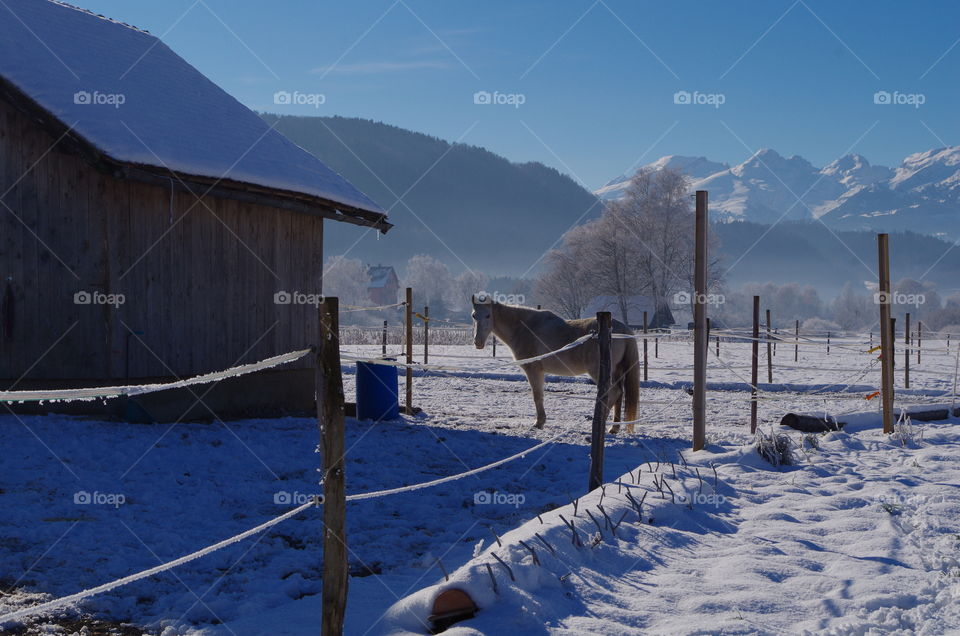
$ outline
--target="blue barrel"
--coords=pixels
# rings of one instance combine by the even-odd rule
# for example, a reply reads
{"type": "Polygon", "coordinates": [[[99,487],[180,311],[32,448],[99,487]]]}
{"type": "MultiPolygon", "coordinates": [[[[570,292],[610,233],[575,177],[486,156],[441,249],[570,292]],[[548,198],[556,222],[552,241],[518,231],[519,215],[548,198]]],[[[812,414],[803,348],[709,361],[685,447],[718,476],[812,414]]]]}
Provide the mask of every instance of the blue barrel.
{"type": "Polygon", "coordinates": [[[357,361],[356,388],[357,419],[378,421],[395,420],[399,418],[398,372],[397,367],[389,365],[357,361]]]}

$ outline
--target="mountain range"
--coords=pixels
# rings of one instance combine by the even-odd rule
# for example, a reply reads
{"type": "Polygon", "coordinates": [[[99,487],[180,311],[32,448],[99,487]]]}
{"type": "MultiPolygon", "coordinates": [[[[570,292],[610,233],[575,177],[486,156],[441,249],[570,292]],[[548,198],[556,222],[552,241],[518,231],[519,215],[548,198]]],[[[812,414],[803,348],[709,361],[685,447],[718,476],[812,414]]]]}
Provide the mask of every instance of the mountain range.
{"type": "MultiPolygon", "coordinates": [[[[783,220],[819,220],[836,229],[887,231],[909,230],[955,240],[960,237],[960,145],[908,155],[896,168],[870,164],[862,155],[849,154],[819,169],[801,156],[785,157],[770,149],[759,150],[744,162],[734,166],[700,157],[672,155],[663,157],[645,167],[654,170],[669,168],[684,172],[691,177],[691,190],[709,190],[711,214],[715,220],[771,224],[783,220]]],[[[620,199],[629,184],[630,175],[620,175],[595,192],[602,199],[620,199]]]]}

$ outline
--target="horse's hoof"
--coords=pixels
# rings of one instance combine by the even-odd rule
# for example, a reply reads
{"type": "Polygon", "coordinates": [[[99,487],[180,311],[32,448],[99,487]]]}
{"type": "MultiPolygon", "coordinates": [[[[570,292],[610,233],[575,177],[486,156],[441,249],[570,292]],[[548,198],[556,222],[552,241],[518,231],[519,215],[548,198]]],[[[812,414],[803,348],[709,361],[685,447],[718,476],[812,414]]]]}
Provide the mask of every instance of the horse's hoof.
{"type": "Polygon", "coordinates": [[[543,429],[544,427],[544,423],[540,422],[534,424],[533,428],[538,429],[543,429]]]}
{"type": "Polygon", "coordinates": [[[635,434],[635,430],[634,425],[628,425],[626,429],[626,433],[629,435],[633,435],[635,434]]]}
{"type": "Polygon", "coordinates": [[[618,434],[620,430],[620,424],[616,424],[610,427],[609,434],[614,435],[618,434]]]}

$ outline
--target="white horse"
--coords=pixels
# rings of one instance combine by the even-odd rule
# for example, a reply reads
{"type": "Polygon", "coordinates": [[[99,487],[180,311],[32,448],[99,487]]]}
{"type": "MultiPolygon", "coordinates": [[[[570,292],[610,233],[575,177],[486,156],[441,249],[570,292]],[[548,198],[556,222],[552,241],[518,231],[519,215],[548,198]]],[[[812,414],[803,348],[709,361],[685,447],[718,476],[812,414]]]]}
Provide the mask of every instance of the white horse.
{"type": "MultiPolygon", "coordinates": [[[[483,349],[491,332],[511,349],[515,359],[520,360],[534,357],[559,349],[583,336],[597,331],[597,319],[565,320],[552,312],[496,302],[484,295],[473,295],[474,342],[477,349],[483,349]]],[[[547,419],[543,404],[545,373],[566,376],[576,376],[586,373],[596,382],[599,376],[599,345],[594,338],[574,348],[536,362],[521,365],[532,389],[537,415],[535,427],[542,428],[547,419]]],[[[639,355],[634,339],[614,338],[611,347],[612,376],[609,404],[619,406],[621,397],[625,395],[625,413],[628,433],[633,433],[639,396],[639,355]]],[[[613,320],[613,333],[633,335],[628,326],[613,320]]],[[[611,433],[619,432],[619,423],[611,427],[611,433]]]]}

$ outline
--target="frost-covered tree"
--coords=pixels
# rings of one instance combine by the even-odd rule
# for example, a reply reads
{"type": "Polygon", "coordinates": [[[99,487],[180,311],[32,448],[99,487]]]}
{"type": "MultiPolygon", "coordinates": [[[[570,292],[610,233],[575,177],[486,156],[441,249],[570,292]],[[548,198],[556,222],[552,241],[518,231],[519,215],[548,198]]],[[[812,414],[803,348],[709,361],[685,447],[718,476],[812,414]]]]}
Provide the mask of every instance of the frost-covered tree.
{"type": "Polygon", "coordinates": [[[410,258],[407,263],[406,274],[403,286],[413,288],[415,302],[418,306],[425,305],[430,307],[432,316],[445,315],[454,294],[453,277],[447,265],[435,258],[426,254],[419,254],[410,258]]]}
{"type": "Polygon", "coordinates": [[[568,232],[560,249],[552,250],[545,257],[546,266],[536,281],[535,289],[538,296],[543,299],[546,307],[569,319],[579,319],[595,294],[592,288],[590,269],[584,264],[589,262],[589,245],[592,229],[588,226],[580,226],[568,232]]]}
{"type": "Polygon", "coordinates": [[[368,291],[370,278],[367,268],[360,259],[352,259],[336,256],[327,258],[323,273],[323,294],[338,297],[340,304],[345,305],[365,306],[370,304],[368,291]]]}
{"type": "Polygon", "coordinates": [[[832,313],[834,321],[845,330],[853,331],[865,328],[874,323],[878,320],[878,308],[874,302],[872,293],[858,292],[852,283],[848,282],[843,288],[832,304],[832,313]]]}
{"type": "Polygon", "coordinates": [[[482,273],[472,270],[468,270],[463,272],[453,279],[451,287],[452,292],[449,301],[451,310],[458,312],[464,312],[471,309],[471,299],[473,294],[483,291],[487,291],[488,277],[482,273]]]}

